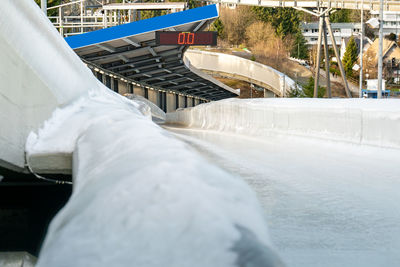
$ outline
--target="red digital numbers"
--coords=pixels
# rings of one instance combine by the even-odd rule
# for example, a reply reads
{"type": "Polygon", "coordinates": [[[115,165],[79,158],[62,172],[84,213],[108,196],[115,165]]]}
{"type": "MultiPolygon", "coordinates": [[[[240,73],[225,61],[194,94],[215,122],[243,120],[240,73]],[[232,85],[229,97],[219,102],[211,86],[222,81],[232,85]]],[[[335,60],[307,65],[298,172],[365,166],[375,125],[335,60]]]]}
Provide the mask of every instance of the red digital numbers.
{"type": "Polygon", "coordinates": [[[180,32],[178,36],[178,40],[177,43],[181,45],[188,44],[186,45],[194,44],[194,33],[184,32],[180,32]]]}
{"type": "Polygon", "coordinates": [[[156,31],[156,45],[181,45],[185,46],[196,45],[217,45],[217,32],[198,32],[164,31],[156,31]]]}

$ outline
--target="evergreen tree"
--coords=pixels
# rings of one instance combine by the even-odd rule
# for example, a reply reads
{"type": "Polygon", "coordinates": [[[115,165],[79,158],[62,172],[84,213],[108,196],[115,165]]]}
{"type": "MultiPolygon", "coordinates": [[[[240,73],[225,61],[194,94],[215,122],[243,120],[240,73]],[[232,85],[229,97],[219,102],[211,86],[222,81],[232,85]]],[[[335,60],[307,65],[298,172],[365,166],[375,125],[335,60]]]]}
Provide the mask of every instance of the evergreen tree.
{"type": "Polygon", "coordinates": [[[292,98],[296,98],[305,97],[303,92],[299,85],[297,84],[299,83],[295,83],[295,84],[294,88],[291,88],[291,90],[289,90],[287,97],[292,98]]]}
{"type": "Polygon", "coordinates": [[[350,22],[350,18],[351,10],[345,9],[340,9],[330,15],[330,19],[331,23],[343,23],[350,22]]]}
{"type": "MultiPolygon", "coordinates": [[[[47,0],[47,6],[48,8],[54,6],[59,5],[61,4],[61,0],[47,0]]],[[[52,10],[48,10],[47,13],[48,16],[54,16],[58,13],[58,9],[50,9],[52,10]]],[[[35,1],[39,6],[40,8],[41,4],[41,0],[35,0],[35,1]]]]}
{"type": "Polygon", "coordinates": [[[390,34],[385,36],[385,38],[391,41],[396,41],[397,36],[395,35],[397,34],[391,33],[390,34]]]}
{"type": "MultiPolygon", "coordinates": [[[[312,98],[314,94],[314,84],[315,82],[314,77],[311,76],[308,81],[306,85],[304,86],[303,87],[303,95],[306,97],[312,98]]],[[[318,89],[318,98],[321,98],[325,95],[326,89],[327,88],[319,86],[318,89]]]]}
{"type": "Polygon", "coordinates": [[[308,59],[308,49],[305,38],[301,32],[302,31],[298,31],[295,36],[294,43],[292,48],[290,52],[291,57],[293,57],[301,59],[308,59]]]}
{"type": "Polygon", "coordinates": [[[275,29],[277,35],[283,37],[283,38],[290,34],[296,34],[299,30],[300,19],[299,16],[299,12],[294,9],[290,8],[278,8],[256,7],[252,7],[252,10],[258,19],[264,22],[270,23],[275,29]]]}
{"type": "Polygon", "coordinates": [[[343,58],[343,63],[345,72],[347,76],[351,76],[352,74],[352,68],[357,59],[357,46],[353,36],[350,39],[348,44],[346,48],[346,51],[343,58]]]}
{"type": "Polygon", "coordinates": [[[218,35],[218,37],[222,38],[223,40],[225,37],[224,26],[222,20],[218,18],[217,18],[211,26],[211,28],[210,26],[211,31],[216,31],[218,35]]]}

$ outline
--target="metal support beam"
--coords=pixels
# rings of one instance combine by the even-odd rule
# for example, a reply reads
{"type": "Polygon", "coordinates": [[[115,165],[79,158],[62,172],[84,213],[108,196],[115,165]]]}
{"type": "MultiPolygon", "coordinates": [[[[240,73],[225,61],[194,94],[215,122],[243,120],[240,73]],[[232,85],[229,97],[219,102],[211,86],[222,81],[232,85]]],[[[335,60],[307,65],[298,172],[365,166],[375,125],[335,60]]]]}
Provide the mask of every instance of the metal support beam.
{"type": "Polygon", "coordinates": [[[351,93],[349,89],[343,66],[341,61],[338,49],[336,45],[335,37],[334,37],[330,22],[329,17],[329,12],[325,18],[326,26],[327,26],[329,34],[331,38],[332,44],[339,67],[342,77],[344,85],[345,85],[345,89],[347,97],[351,98],[351,93]]]}
{"type": "Polygon", "coordinates": [[[131,36],[130,38],[128,37],[126,38],[122,38],[122,40],[129,44],[130,44],[136,47],[140,47],[141,46],[137,41],[133,41],[131,36]]]}
{"type": "Polygon", "coordinates": [[[200,82],[196,81],[194,82],[187,83],[181,84],[179,84],[175,86],[169,87],[166,88],[171,89],[173,90],[183,88],[187,87],[185,88],[190,87],[191,90],[194,87],[192,86],[199,85],[205,85],[205,83],[200,82]]]}
{"type": "Polygon", "coordinates": [[[83,19],[84,13],[83,15],[84,11],[83,6],[83,1],[81,1],[80,4],[80,21],[81,25],[80,25],[81,27],[80,28],[82,34],[84,32],[83,23],[83,19]]]}
{"type": "Polygon", "coordinates": [[[383,0],[380,0],[379,17],[379,44],[378,63],[378,84],[377,97],[378,99],[382,98],[382,87],[383,65],[383,22],[384,24],[383,17],[383,11],[384,7],[383,0]]]}
{"type": "Polygon", "coordinates": [[[360,61],[360,65],[359,84],[359,97],[362,98],[363,77],[363,49],[364,43],[363,45],[364,39],[364,0],[361,0],[361,29],[360,48],[360,57],[359,55],[360,61]]]}
{"type": "Polygon", "coordinates": [[[155,58],[150,58],[142,60],[135,61],[131,60],[124,64],[116,65],[109,67],[107,67],[107,69],[112,70],[119,68],[126,67],[131,66],[129,67],[134,67],[138,64],[140,64],[154,61],[159,62],[159,59],[160,61],[161,57],[153,57],[155,58]]]}
{"type": "Polygon", "coordinates": [[[47,18],[47,0],[41,0],[41,8],[44,13],[46,16],[47,18]]]}
{"type": "Polygon", "coordinates": [[[327,92],[328,98],[331,98],[332,96],[331,90],[330,73],[330,62],[329,57],[328,44],[327,29],[325,20],[323,20],[323,37],[324,41],[325,67],[326,76],[327,84],[327,92]]]}
{"type": "Polygon", "coordinates": [[[163,75],[158,75],[158,76],[146,79],[140,80],[144,82],[150,81],[154,81],[155,79],[164,80],[166,78],[176,76],[182,77],[184,75],[177,73],[171,73],[163,75]]]}
{"type": "Polygon", "coordinates": [[[318,96],[319,79],[320,73],[320,66],[322,41],[323,32],[324,20],[324,16],[320,16],[319,23],[319,33],[317,45],[317,49],[316,64],[315,74],[314,87],[314,96],[312,97],[317,98],[318,96]]]}

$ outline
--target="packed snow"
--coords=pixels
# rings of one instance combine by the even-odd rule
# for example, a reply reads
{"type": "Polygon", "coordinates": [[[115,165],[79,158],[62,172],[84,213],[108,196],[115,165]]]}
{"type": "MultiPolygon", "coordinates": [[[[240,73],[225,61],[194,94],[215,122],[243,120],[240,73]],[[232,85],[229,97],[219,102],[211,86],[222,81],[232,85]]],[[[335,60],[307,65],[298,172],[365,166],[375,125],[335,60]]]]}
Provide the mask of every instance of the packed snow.
{"type": "Polygon", "coordinates": [[[141,96],[134,94],[127,94],[125,95],[128,99],[135,100],[137,101],[135,102],[142,102],[147,105],[150,109],[149,111],[152,117],[159,121],[165,121],[166,117],[166,113],[155,104],[147,99],[141,96]]]}
{"type": "Polygon", "coordinates": [[[247,264],[242,266],[281,266],[280,261],[272,250],[268,235],[266,221],[257,199],[246,183],[238,177],[228,173],[208,162],[183,143],[151,121],[139,111],[140,105],[106,90],[93,92],[69,106],[57,110],[52,117],[37,134],[31,134],[27,150],[31,153],[59,151],[64,152],[73,151],[73,193],[67,204],[52,221],[38,261],[38,267],[45,266],[235,266],[240,263],[247,264]]]}

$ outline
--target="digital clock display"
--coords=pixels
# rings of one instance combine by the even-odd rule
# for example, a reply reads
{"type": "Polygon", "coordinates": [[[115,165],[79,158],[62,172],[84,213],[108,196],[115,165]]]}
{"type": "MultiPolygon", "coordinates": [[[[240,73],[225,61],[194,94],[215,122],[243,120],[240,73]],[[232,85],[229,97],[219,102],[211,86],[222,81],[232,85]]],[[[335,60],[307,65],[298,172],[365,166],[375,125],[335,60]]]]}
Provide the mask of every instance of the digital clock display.
{"type": "Polygon", "coordinates": [[[156,31],[156,44],[159,45],[214,45],[214,47],[217,43],[217,32],[208,31],[200,32],[180,32],[176,31],[172,32],[156,31]]]}

